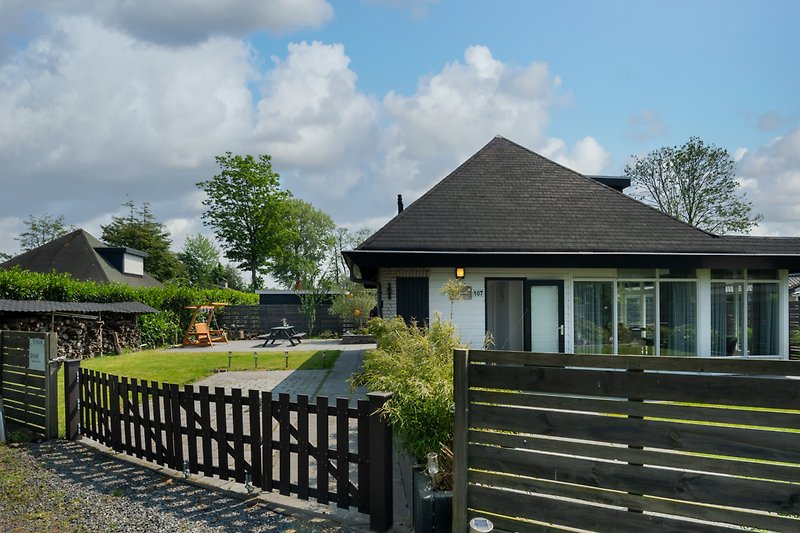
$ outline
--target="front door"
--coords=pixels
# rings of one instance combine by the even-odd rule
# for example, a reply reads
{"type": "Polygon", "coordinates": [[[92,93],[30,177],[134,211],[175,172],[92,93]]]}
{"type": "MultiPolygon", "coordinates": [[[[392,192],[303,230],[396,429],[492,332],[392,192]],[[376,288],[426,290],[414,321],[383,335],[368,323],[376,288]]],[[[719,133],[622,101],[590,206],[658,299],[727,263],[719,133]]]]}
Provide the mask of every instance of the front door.
{"type": "Polygon", "coordinates": [[[396,280],[396,314],[404,318],[407,324],[414,322],[421,327],[429,323],[429,279],[426,277],[417,278],[399,277],[396,280]]]}
{"type": "Polygon", "coordinates": [[[564,282],[560,280],[536,280],[527,282],[526,305],[530,319],[526,336],[526,349],[533,352],[564,352],[564,282]]]}

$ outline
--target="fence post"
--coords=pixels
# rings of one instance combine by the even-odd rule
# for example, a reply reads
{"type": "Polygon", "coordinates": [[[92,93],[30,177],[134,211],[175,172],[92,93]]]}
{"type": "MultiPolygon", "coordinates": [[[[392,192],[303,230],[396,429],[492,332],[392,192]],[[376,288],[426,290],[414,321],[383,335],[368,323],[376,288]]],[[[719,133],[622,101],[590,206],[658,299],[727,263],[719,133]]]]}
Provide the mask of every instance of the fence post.
{"type": "Polygon", "coordinates": [[[370,498],[370,530],[385,532],[393,526],[393,480],[392,476],[393,466],[392,437],[391,428],[380,412],[381,408],[393,394],[389,392],[373,392],[367,394],[369,405],[369,485],[371,493],[370,498]]]}
{"type": "Polygon", "coordinates": [[[45,435],[47,439],[58,438],[58,432],[58,366],[56,363],[50,363],[53,359],[57,358],[58,345],[57,344],[58,336],[54,333],[45,333],[45,366],[44,370],[45,388],[45,435]]]}
{"type": "Polygon", "coordinates": [[[452,521],[453,531],[467,531],[467,438],[469,418],[469,393],[468,372],[469,350],[454,350],[454,404],[455,409],[454,418],[453,498],[452,521]]]}
{"type": "Polygon", "coordinates": [[[65,416],[66,434],[66,440],[74,440],[78,438],[79,434],[79,424],[81,411],[79,402],[80,396],[79,377],[80,363],[81,359],[67,359],[64,363],[65,416]]]}

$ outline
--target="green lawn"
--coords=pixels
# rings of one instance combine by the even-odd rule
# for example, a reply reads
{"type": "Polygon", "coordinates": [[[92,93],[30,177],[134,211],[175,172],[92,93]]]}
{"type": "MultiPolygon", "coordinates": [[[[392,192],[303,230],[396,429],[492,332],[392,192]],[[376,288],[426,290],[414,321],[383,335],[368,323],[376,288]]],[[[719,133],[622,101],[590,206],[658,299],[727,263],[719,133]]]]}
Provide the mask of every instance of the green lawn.
{"type": "MultiPolygon", "coordinates": [[[[228,352],[212,352],[173,350],[150,350],[117,356],[106,356],[83,360],[81,367],[119,376],[133,377],[169,383],[184,384],[190,383],[213,374],[216,369],[228,369],[228,352]]],[[[314,370],[331,368],[340,354],[338,350],[289,352],[288,367],[284,352],[258,352],[257,368],[253,352],[233,352],[231,362],[230,370],[314,370]]]]}
{"type": "MultiPolygon", "coordinates": [[[[193,382],[213,374],[216,369],[228,369],[228,352],[216,352],[164,350],[149,350],[116,356],[112,355],[87,359],[81,363],[81,367],[114,375],[182,385],[193,382]]],[[[342,351],[336,350],[289,351],[288,368],[284,352],[258,352],[257,368],[253,352],[232,352],[230,370],[310,370],[331,369],[342,351]]],[[[65,431],[65,417],[63,369],[58,374],[58,388],[59,434],[63,436],[65,431]]]]}

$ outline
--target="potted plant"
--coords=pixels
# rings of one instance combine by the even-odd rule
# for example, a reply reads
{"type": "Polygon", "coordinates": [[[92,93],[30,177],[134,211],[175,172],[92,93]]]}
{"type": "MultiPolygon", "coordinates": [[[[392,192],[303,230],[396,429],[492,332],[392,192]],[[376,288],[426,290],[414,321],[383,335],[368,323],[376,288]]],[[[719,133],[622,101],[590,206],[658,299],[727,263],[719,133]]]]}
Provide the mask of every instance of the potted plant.
{"type": "Polygon", "coordinates": [[[454,417],[453,410],[453,350],[462,347],[454,325],[436,315],[428,328],[420,328],[415,324],[407,325],[401,317],[388,320],[372,318],[367,326],[377,341],[377,349],[369,351],[365,357],[363,371],[352,378],[354,385],[365,385],[370,390],[384,390],[395,393],[383,407],[383,413],[388,417],[399,445],[417,465],[413,472],[406,473],[412,478],[412,509],[415,531],[450,531],[452,511],[452,455],[449,451],[452,446],[454,417]],[[438,461],[434,470],[429,465],[429,453],[436,453],[438,461]]]}

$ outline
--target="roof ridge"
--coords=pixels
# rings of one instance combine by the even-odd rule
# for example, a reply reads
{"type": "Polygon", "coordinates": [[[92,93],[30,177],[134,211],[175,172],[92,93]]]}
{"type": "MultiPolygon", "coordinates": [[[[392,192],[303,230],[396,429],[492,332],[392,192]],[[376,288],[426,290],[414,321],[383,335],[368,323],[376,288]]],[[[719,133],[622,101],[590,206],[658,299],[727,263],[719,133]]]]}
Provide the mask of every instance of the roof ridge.
{"type": "Polygon", "coordinates": [[[379,229],[359,245],[355,250],[358,250],[374,241],[382,234],[387,231],[406,216],[408,212],[418,205],[423,199],[432,194],[450,180],[457,171],[474,159],[490,145],[498,139],[509,141],[500,135],[497,135],[466,160],[440,180],[432,187],[397,214],[379,229]]]}
{"type": "Polygon", "coordinates": [[[693,229],[715,238],[720,237],[710,232],[697,227],[672,215],[658,209],[632,196],[626,194],[598,181],[593,179],[588,176],[555,161],[513,141],[498,135],[497,137],[504,139],[508,142],[525,150],[536,156],[545,160],[583,178],[587,179],[596,184],[620,194],[624,197],[650,209],[660,214],[673,219],[693,229]]]}

